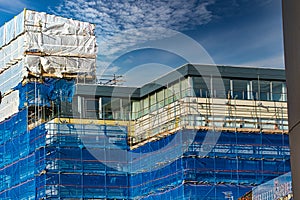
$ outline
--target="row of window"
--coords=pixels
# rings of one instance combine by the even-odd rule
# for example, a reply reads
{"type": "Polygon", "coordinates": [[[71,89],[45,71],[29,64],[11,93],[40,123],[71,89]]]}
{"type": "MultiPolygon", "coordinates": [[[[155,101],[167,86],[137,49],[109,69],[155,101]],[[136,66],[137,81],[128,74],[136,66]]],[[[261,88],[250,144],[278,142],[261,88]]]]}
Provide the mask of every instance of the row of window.
{"type": "Polygon", "coordinates": [[[119,119],[124,120],[135,119],[165,106],[179,99],[189,96],[201,97],[228,98],[232,99],[253,100],[280,101],[286,101],[286,87],[285,82],[275,81],[244,80],[220,79],[209,77],[205,78],[201,77],[189,77],[177,81],[177,82],[169,85],[165,88],[150,94],[140,100],[135,100],[127,98],[119,98],[101,97],[97,100],[93,99],[86,99],[85,102],[86,117],[90,118],[94,118],[97,112],[97,118],[104,119],[119,119]]]}
{"type": "Polygon", "coordinates": [[[192,82],[194,93],[195,91],[195,96],[200,97],[207,97],[228,98],[235,99],[250,100],[255,99],[253,100],[270,101],[286,101],[287,99],[286,90],[286,86],[285,82],[276,81],[254,80],[235,80],[223,78],[221,79],[216,78],[212,78],[192,77],[192,82]]]}

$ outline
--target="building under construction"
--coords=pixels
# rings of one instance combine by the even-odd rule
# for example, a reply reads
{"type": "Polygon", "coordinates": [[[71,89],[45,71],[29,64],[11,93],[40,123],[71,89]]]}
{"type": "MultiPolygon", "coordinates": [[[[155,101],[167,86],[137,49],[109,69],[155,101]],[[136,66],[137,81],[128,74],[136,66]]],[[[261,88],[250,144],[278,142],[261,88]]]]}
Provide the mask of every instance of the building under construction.
{"type": "Polygon", "coordinates": [[[91,24],[28,10],[24,11],[0,28],[0,89],[1,93],[0,120],[0,199],[170,199],[201,199],[205,200],[238,199],[253,188],[290,171],[289,154],[285,74],[285,70],[207,65],[197,65],[187,64],[141,87],[131,87],[96,84],[96,60],[97,48],[94,33],[95,26],[91,24]]]}

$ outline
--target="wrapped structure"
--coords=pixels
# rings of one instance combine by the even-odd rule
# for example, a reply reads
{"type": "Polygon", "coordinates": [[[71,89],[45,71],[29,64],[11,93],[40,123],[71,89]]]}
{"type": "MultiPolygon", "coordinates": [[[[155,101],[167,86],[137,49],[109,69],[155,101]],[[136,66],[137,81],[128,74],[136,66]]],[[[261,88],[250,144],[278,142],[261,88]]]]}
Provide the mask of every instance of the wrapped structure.
{"type": "Polygon", "coordinates": [[[0,72],[21,61],[23,61],[23,67],[33,74],[40,75],[44,73],[54,74],[58,77],[62,77],[62,73],[84,73],[93,74],[95,71],[95,59],[97,51],[96,45],[96,41],[94,33],[95,26],[89,23],[81,22],[76,20],[68,19],[56,16],[29,10],[24,10],[24,11],[0,28],[0,72]]]}

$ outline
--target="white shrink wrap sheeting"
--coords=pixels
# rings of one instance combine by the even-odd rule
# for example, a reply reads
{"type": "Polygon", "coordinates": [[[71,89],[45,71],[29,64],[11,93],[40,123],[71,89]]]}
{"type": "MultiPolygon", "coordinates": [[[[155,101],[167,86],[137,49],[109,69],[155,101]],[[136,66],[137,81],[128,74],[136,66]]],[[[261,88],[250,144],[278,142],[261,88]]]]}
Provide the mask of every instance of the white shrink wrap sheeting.
{"type": "Polygon", "coordinates": [[[95,25],[87,22],[82,22],[77,20],[69,19],[53,15],[47,14],[42,12],[38,12],[29,10],[25,10],[11,20],[4,24],[0,29],[0,47],[1,47],[9,43],[21,34],[25,32],[41,32],[47,35],[66,35],[87,36],[94,36],[95,25]]]}
{"type": "Polygon", "coordinates": [[[9,43],[25,31],[24,20],[25,22],[25,11],[22,12],[16,16],[11,20],[7,22],[1,27],[0,28],[0,47],[1,47],[9,43]]]}
{"type": "Polygon", "coordinates": [[[14,40],[8,45],[4,47],[0,50],[0,72],[7,68],[19,60],[23,58],[24,52],[25,51],[24,46],[24,35],[20,36],[14,40]]]}
{"type": "Polygon", "coordinates": [[[35,56],[32,55],[24,57],[24,66],[28,71],[34,73],[32,74],[40,75],[42,72],[41,61],[40,63],[41,57],[39,56],[35,56]]]}
{"type": "Polygon", "coordinates": [[[0,71],[0,90],[3,92],[1,93],[9,91],[13,88],[19,83],[23,80],[23,78],[27,77],[29,72],[30,72],[36,75],[42,75],[42,73],[46,73],[54,75],[58,77],[62,77],[64,73],[84,73],[89,75],[93,75],[95,71],[96,66],[96,60],[88,58],[69,57],[51,56],[44,56],[26,55],[19,61],[13,65],[9,67],[4,70],[0,71]]]}
{"type": "Polygon", "coordinates": [[[82,73],[91,74],[91,76],[94,72],[96,63],[95,59],[85,58],[70,57],[50,56],[43,56],[43,57],[27,55],[25,59],[26,66],[28,70],[29,71],[33,73],[38,75],[42,73],[43,72],[56,75],[58,77],[62,77],[63,72],[64,73],[82,73]]]}
{"type": "Polygon", "coordinates": [[[5,29],[4,28],[6,27],[2,26],[0,28],[0,47],[2,47],[5,43],[5,31],[4,33],[5,29]]]}
{"type": "Polygon", "coordinates": [[[0,74],[0,89],[2,93],[3,94],[11,90],[19,84],[23,79],[23,78],[28,76],[28,73],[25,67],[24,66],[24,62],[19,62],[14,65],[10,67],[6,70],[0,74]]]}
{"type": "Polygon", "coordinates": [[[38,33],[27,33],[20,36],[15,40],[14,40],[8,45],[4,47],[0,50],[0,71],[8,67],[13,63],[23,58],[26,52],[35,52],[33,53],[41,52],[45,55],[49,56],[53,55],[53,56],[76,57],[91,58],[95,58],[96,54],[95,55],[96,49],[95,36],[88,36],[90,37],[82,36],[51,36],[45,35],[38,33]]]}
{"type": "Polygon", "coordinates": [[[87,22],[82,22],[77,20],[69,19],[53,15],[47,14],[42,12],[38,12],[29,10],[25,10],[25,30],[36,31],[40,31],[46,34],[57,35],[94,35],[95,25],[87,22]]]}
{"type": "Polygon", "coordinates": [[[96,39],[94,34],[95,26],[89,23],[42,13],[29,10],[24,10],[23,12],[0,28],[0,71],[1,75],[15,64],[20,62],[24,68],[20,69],[20,72],[26,70],[40,76],[43,72],[51,74],[61,77],[63,73],[81,73],[94,74],[96,67],[95,60],[97,52],[97,48],[96,39]]]}
{"type": "Polygon", "coordinates": [[[85,36],[77,35],[79,36],[71,35],[49,35],[44,33],[30,32],[26,32],[25,37],[26,45],[24,50],[28,52],[42,52],[47,55],[73,56],[84,57],[96,57],[96,41],[95,36],[85,36]]]}
{"type": "Polygon", "coordinates": [[[9,117],[18,112],[19,100],[19,91],[17,90],[12,92],[11,93],[3,98],[1,103],[0,106],[0,121],[2,121],[9,117]]]}

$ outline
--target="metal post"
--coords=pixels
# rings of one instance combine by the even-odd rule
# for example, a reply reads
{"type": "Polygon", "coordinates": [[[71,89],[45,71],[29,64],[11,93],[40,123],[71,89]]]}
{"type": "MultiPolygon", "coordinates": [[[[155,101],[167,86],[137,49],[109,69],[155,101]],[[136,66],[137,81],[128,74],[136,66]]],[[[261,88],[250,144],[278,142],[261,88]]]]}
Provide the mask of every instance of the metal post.
{"type": "Polygon", "coordinates": [[[299,154],[300,150],[300,96],[299,89],[300,81],[299,77],[300,73],[300,59],[299,55],[300,51],[300,11],[300,0],[282,0],[283,12],[283,21],[284,41],[285,59],[286,75],[287,79],[288,105],[289,134],[290,145],[291,153],[290,152],[291,157],[292,179],[293,183],[292,184],[294,199],[300,199],[300,158],[299,154]]]}
{"type": "Polygon", "coordinates": [[[230,98],[234,98],[233,91],[233,80],[230,80],[230,98]]]}

